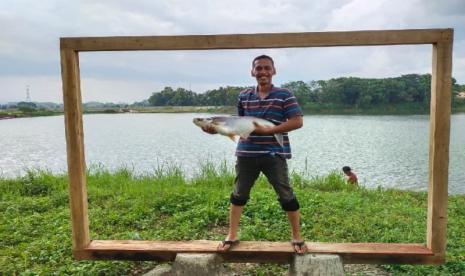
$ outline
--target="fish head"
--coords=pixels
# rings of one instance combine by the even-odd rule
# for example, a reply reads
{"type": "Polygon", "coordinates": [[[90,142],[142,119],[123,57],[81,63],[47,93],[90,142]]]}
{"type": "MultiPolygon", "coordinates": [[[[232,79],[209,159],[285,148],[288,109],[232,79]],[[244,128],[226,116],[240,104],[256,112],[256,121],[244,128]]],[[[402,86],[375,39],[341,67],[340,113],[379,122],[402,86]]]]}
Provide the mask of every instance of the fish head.
{"type": "Polygon", "coordinates": [[[193,123],[199,127],[204,127],[208,126],[212,124],[213,120],[212,118],[194,118],[193,121],[193,123]]]}

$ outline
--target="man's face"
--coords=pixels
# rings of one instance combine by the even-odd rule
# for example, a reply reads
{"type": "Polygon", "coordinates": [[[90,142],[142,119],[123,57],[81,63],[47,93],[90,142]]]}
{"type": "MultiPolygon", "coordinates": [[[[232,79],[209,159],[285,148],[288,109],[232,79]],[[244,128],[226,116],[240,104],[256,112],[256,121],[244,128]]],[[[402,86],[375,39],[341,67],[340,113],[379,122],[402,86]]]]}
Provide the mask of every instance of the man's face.
{"type": "Polygon", "coordinates": [[[255,61],[251,72],[252,76],[256,78],[258,84],[261,85],[271,85],[272,83],[272,76],[276,73],[275,69],[271,60],[264,58],[255,61]]]}

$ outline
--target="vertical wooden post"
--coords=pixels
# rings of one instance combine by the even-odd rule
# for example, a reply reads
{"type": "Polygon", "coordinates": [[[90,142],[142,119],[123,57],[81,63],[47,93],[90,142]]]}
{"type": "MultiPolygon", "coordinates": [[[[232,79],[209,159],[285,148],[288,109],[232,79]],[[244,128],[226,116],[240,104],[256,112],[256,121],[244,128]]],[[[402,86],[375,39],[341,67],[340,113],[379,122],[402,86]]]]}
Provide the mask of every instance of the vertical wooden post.
{"type": "Polygon", "coordinates": [[[445,258],[446,236],[447,210],[448,190],[448,174],[449,152],[450,126],[451,100],[452,41],[448,41],[441,41],[433,45],[433,60],[431,90],[430,138],[429,153],[429,172],[427,234],[427,247],[433,251],[435,255],[441,258],[445,258]]]}
{"type": "Polygon", "coordinates": [[[69,190],[73,240],[73,254],[79,259],[78,253],[90,244],[89,231],[87,198],[86,169],[84,153],[83,129],[82,116],[80,82],[79,59],[78,52],[70,49],[60,49],[61,59],[61,68],[64,97],[65,126],[67,145],[68,172],[69,178],[69,190]]]}

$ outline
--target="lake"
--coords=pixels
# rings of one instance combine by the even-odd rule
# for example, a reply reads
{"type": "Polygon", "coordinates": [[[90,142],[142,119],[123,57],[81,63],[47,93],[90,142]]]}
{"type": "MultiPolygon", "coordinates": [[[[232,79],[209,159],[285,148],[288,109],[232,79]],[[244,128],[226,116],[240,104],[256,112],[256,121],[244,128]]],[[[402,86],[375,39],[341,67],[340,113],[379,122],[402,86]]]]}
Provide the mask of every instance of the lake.
{"type": "MultiPolygon", "coordinates": [[[[313,115],[304,117],[304,127],[290,133],[293,157],[289,162],[290,169],[311,176],[322,176],[333,170],[341,170],[342,166],[350,165],[357,174],[362,185],[372,188],[377,186],[423,191],[427,189],[428,173],[429,115],[396,116],[380,116],[313,115]]],[[[88,166],[101,166],[113,170],[124,166],[132,168],[137,173],[149,173],[157,169],[169,166],[179,166],[188,177],[198,171],[200,164],[210,161],[218,164],[225,162],[233,168],[235,144],[225,136],[205,134],[191,122],[193,117],[208,117],[213,115],[184,113],[178,114],[148,114],[127,113],[123,114],[96,114],[84,116],[85,153],[88,166]]],[[[27,169],[38,168],[58,172],[66,172],[66,149],[63,116],[0,120],[0,177],[11,177],[23,175],[27,169]]],[[[454,114],[451,119],[451,133],[449,175],[449,194],[465,194],[465,114],[454,114]]]]}

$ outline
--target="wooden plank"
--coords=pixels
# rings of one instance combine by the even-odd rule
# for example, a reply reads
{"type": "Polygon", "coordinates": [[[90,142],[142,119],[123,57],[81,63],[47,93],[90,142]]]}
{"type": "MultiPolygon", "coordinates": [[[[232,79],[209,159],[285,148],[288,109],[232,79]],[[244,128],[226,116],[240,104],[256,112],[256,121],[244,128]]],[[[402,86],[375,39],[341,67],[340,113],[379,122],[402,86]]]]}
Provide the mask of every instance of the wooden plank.
{"type": "Polygon", "coordinates": [[[79,65],[78,53],[73,50],[60,50],[61,58],[61,65],[65,120],[65,127],[67,151],[70,205],[72,226],[73,246],[73,250],[81,250],[90,244],[89,231],[89,227],[87,209],[87,192],[85,172],[84,148],[81,99],[79,65]]]}
{"type": "Polygon", "coordinates": [[[447,43],[438,43],[433,46],[433,63],[431,91],[430,135],[429,156],[429,177],[428,200],[427,229],[427,245],[436,255],[444,255],[446,247],[447,202],[448,192],[448,174],[449,152],[450,126],[451,100],[452,42],[447,43]]]}
{"type": "MultiPolygon", "coordinates": [[[[111,240],[96,240],[91,242],[87,248],[74,254],[81,259],[119,259],[144,260],[173,261],[177,253],[217,253],[216,248],[219,241],[155,241],[111,240]]],[[[422,244],[350,243],[330,243],[306,242],[310,249],[309,253],[339,254],[347,263],[436,263],[441,262],[432,252],[422,244]]],[[[226,262],[288,263],[295,254],[292,248],[288,242],[243,241],[226,253],[220,253],[226,262]]]]}
{"type": "Polygon", "coordinates": [[[61,49],[71,49],[79,51],[115,51],[138,50],[189,50],[234,49],[271,48],[310,47],[343,46],[420,44],[430,44],[442,41],[451,41],[452,35],[452,29],[413,29],[411,30],[377,30],[332,32],[275,33],[239,34],[204,35],[160,36],[135,36],[113,37],[68,37],[60,39],[61,49]]]}

